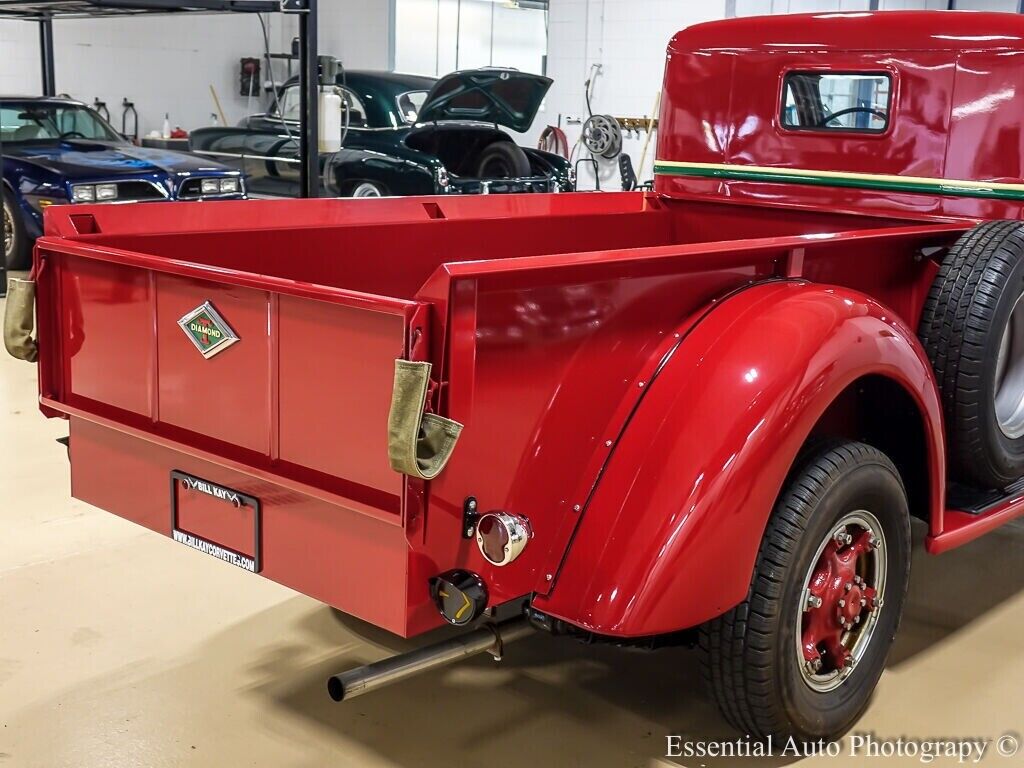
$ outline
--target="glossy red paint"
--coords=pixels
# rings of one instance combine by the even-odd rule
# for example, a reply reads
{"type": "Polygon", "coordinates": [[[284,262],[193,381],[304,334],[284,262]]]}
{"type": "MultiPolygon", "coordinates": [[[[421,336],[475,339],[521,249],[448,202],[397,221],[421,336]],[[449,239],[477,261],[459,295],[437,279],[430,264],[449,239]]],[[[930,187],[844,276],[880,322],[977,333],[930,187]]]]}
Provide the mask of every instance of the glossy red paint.
{"type": "Polygon", "coordinates": [[[746,596],[752,566],[770,510],[799,450],[826,409],[853,383],[870,374],[888,377],[913,397],[926,428],[925,450],[930,471],[930,501],[924,515],[944,509],[944,449],[939,402],[928,362],[914,334],[894,313],[861,293],[837,287],[803,282],[777,282],[748,287],[721,301],[687,332],[658,373],[622,435],[578,527],[550,596],[536,600],[539,609],[603,634],[638,636],[694,626],[723,612],[746,596]]]}
{"type": "MultiPolygon", "coordinates": [[[[958,545],[1024,511],[1020,498],[976,519],[945,508],[941,411],[931,371],[913,331],[937,267],[924,252],[949,245],[976,218],[1019,217],[1022,203],[1014,200],[673,176],[658,178],[657,193],[520,195],[376,200],[258,201],[215,204],[51,207],[37,252],[41,403],[44,413],[71,418],[74,495],[165,534],[170,533],[168,475],[178,469],[257,497],[263,504],[262,574],[405,636],[441,623],[429,597],[429,578],[452,568],[469,569],[486,580],[491,606],[532,593],[539,609],[596,632],[628,638],[678,630],[716,616],[743,598],[770,509],[801,444],[821,424],[856,430],[858,417],[845,398],[865,381],[885,380],[907,399],[920,423],[920,447],[907,460],[920,472],[916,512],[929,520],[932,552],[958,545]],[[446,471],[429,484],[400,477],[387,464],[386,429],[394,358],[431,361],[435,379],[429,408],[466,425],[446,471]],[[505,568],[492,566],[461,532],[466,497],[526,519],[534,536],[520,557],[505,568]],[[207,361],[192,346],[175,321],[206,300],[213,303],[242,340],[207,361]]],[[[684,31],[669,46],[658,160],[999,182],[1020,180],[1023,151],[1008,94],[1017,93],[1024,21],[1001,15],[875,14],[864,13],[719,22],[684,31]],[[788,71],[887,71],[893,82],[892,122],[878,135],[795,133],[779,125],[782,81],[788,71]]],[[[243,547],[245,517],[213,520],[208,508],[186,509],[190,523],[243,547]]]]}
{"type": "Polygon", "coordinates": [[[833,540],[827,544],[805,589],[808,602],[803,615],[801,640],[805,662],[811,662],[816,672],[843,670],[851,660],[850,650],[843,643],[844,634],[854,628],[868,614],[876,610],[878,593],[876,587],[866,584],[860,575],[871,550],[871,533],[863,530],[850,544],[841,544],[833,540]]]}
{"type": "Polygon", "coordinates": [[[1019,15],[987,12],[908,11],[863,12],[858,11],[744,17],[708,22],[691,26],[679,32],[670,41],[669,50],[727,50],[748,53],[800,50],[819,52],[837,52],[862,50],[895,52],[912,51],[958,50],[980,48],[991,50],[1024,49],[1024,20],[1019,15]]]}
{"type": "MultiPolygon", "coordinates": [[[[1018,14],[890,11],[791,15],[710,22],[683,30],[669,42],[658,154],[659,160],[798,169],[815,171],[1016,184],[1024,181],[1024,145],[1020,138],[1020,94],[1024,89],[1024,18],[1018,14]],[[883,133],[791,131],[780,124],[784,76],[794,71],[887,73],[892,79],[890,125],[883,133]]],[[[981,219],[1024,218],[1024,203],[1018,198],[966,197],[925,190],[915,193],[744,180],[711,180],[681,176],[660,176],[655,186],[661,194],[680,199],[713,199],[876,213],[898,211],[908,214],[981,219]]],[[[980,517],[953,510],[932,514],[928,549],[938,552],[963,544],[1024,513],[1024,503],[1012,498],[980,517]]],[[[880,297],[914,325],[917,313],[890,297],[880,297]]],[[[910,291],[920,292],[928,282],[919,280],[910,291]]],[[[830,281],[850,286],[843,275],[830,281]]],[[[906,292],[912,306],[920,299],[906,292]]],[[[877,297],[872,287],[857,286],[877,297]]]]}
{"type": "MultiPolygon", "coordinates": [[[[1022,117],[1018,95],[1024,88],[1024,18],[1017,14],[889,11],[792,15],[727,20],[698,25],[682,31],[669,43],[657,156],[659,160],[891,175],[967,181],[1020,182],[1024,177],[1024,147],[1017,128],[1022,117]],[[786,130],[780,123],[784,76],[793,70],[825,72],[884,72],[893,78],[889,129],[882,133],[786,130]]],[[[666,195],[683,197],[694,195],[812,206],[841,210],[890,211],[985,219],[1022,217],[1022,201],[897,192],[872,191],[838,186],[806,186],[745,180],[714,181],[676,176],[660,176],[655,187],[666,195]]]]}
{"type": "MultiPolygon", "coordinates": [[[[227,220],[213,227],[204,211],[193,220],[177,207],[147,206],[143,223],[125,207],[75,207],[75,217],[92,217],[87,233],[39,240],[41,327],[60,329],[44,345],[41,381],[44,408],[72,415],[75,494],[167,534],[165,481],[170,470],[179,468],[265,501],[265,575],[406,636],[440,622],[429,600],[428,577],[454,567],[474,569],[487,581],[493,605],[532,592],[550,592],[557,572],[592,492],[611,492],[609,457],[641,432],[632,416],[666,359],[679,359],[678,338],[725,295],[770,277],[805,276],[870,289],[910,314],[918,311],[928,267],[907,257],[916,247],[946,243],[964,228],[898,218],[662,200],[653,195],[560,195],[433,201],[429,217],[422,201],[387,201],[378,208],[339,201],[261,203],[222,207],[227,220]],[[429,485],[402,479],[387,467],[385,439],[393,360],[401,356],[434,361],[439,385],[433,408],[467,425],[446,472],[429,485]],[[528,518],[535,537],[513,565],[492,567],[460,533],[463,500],[476,495],[483,511],[501,509],[528,518]],[[209,299],[243,340],[205,361],[175,324],[181,315],[209,299]],[[371,600],[344,585],[366,585],[364,571],[396,568],[371,600]],[[277,221],[315,217],[318,208],[326,226],[274,226],[277,221]],[[112,320],[119,320],[117,344],[103,338],[112,320]],[[301,554],[300,535],[324,539],[301,554]],[[276,520],[286,517],[295,532],[282,535],[276,520]],[[374,548],[361,543],[363,536],[380,536],[374,548]],[[122,460],[136,442],[149,446],[122,460]],[[352,209],[350,226],[337,212],[352,209]]],[[[75,232],[69,216],[53,211],[50,232],[75,232]]]]}
{"type": "MultiPolygon", "coordinates": [[[[419,559],[410,557],[406,531],[400,526],[365,513],[343,502],[325,500],[284,485],[276,477],[228,467],[223,460],[209,461],[200,457],[191,443],[176,450],[144,433],[125,430],[121,423],[102,424],[92,413],[70,417],[72,474],[72,495],[167,536],[170,530],[168,479],[173,468],[258,498],[262,504],[262,575],[400,635],[413,635],[437,625],[436,612],[417,598],[421,584],[435,574],[419,559]]],[[[216,543],[247,552],[247,539],[241,528],[250,520],[239,520],[237,529],[220,531],[226,537],[216,543]]],[[[187,510],[192,516],[183,521],[185,529],[208,534],[218,532],[199,512],[187,510]]],[[[224,527],[223,515],[236,516],[235,509],[218,501],[219,526],[224,527]]],[[[187,556],[203,556],[186,551],[187,556]]]]}

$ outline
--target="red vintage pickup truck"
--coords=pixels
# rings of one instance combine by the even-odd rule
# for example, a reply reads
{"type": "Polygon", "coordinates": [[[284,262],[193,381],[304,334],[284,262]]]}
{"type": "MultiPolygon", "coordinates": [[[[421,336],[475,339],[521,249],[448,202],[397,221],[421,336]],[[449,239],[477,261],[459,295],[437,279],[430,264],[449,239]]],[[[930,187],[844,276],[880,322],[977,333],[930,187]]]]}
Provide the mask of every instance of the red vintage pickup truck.
{"type": "Polygon", "coordinates": [[[261,201],[202,205],[65,206],[48,209],[31,282],[14,284],[4,335],[13,353],[38,361],[41,410],[69,420],[73,496],[407,637],[447,623],[475,627],[457,638],[331,678],[328,691],[339,701],[475,652],[493,652],[535,628],[592,641],[651,646],[676,640],[700,645],[710,685],[728,720],[750,734],[830,737],[847,730],[866,706],[900,621],[909,576],[911,516],[924,520],[933,554],[964,544],[1024,512],[1024,227],[1020,223],[1024,198],[1024,18],[1014,15],[888,12],[730,20],[685,29],[669,43],[654,192],[380,200],[261,201]],[[30,338],[34,287],[39,336],[30,338]]]}

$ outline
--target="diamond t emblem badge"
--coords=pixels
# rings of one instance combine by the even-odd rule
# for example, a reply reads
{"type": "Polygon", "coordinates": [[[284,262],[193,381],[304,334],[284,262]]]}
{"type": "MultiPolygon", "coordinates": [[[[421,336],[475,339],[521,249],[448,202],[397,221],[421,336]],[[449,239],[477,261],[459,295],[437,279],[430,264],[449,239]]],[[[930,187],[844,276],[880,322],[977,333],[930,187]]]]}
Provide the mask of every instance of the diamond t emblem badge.
{"type": "Polygon", "coordinates": [[[211,303],[207,301],[181,318],[178,323],[188,338],[207,360],[236,342],[240,339],[215,309],[211,303]]]}

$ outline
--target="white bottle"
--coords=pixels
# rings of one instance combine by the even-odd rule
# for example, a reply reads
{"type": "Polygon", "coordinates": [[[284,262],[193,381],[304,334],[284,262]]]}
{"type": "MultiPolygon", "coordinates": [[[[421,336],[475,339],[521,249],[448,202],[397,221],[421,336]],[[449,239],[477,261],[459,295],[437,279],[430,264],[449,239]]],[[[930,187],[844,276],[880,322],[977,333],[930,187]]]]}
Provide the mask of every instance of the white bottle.
{"type": "Polygon", "coordinates": [[[163,139],[169,139],[171,135],[171,129],[169,119],[169,113],[165,113],[165,117],[163,122],[162,135],[163,139]]]}
{"type": "Polygon", "coordinates": [[[318,111],[319,119],[319,151],[323,153],[338,152],[341,147],[342,115],[342,97],[333,89],[319,91],[319,107],[318,111]]]}

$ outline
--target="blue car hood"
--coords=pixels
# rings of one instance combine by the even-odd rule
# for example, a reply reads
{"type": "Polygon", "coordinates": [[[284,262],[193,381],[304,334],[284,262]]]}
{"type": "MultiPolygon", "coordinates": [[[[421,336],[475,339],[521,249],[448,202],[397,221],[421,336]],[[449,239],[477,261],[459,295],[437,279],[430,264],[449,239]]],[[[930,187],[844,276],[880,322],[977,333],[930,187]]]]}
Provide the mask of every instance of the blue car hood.
{"type": "Polygon", "coordinates": [[[184,153],[165,150],[136,147],[130,144],[115,144],[85,141],[64,141],[57,143],[44,143],[4,144],[3,151],[6,156],[17,158],[59,175],[68,180],[95,178],[101,176],[126,176],[160,172],[168,174],[204,172],[222,172],[230,170],[226,166],[184,153]]]}

